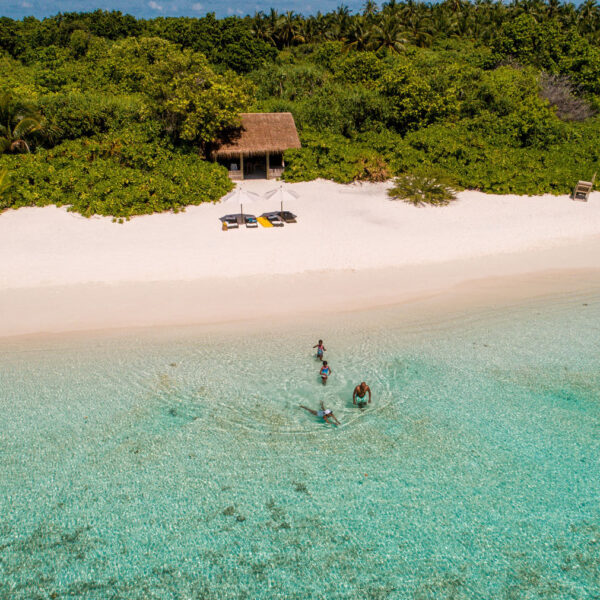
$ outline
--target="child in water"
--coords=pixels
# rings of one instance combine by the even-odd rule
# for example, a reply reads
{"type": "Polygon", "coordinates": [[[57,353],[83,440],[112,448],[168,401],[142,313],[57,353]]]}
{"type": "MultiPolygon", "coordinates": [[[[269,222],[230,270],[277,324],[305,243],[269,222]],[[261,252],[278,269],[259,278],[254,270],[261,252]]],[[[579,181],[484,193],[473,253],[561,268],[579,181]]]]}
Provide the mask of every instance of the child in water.
{"type": "Polygon", "coordinates": [[[313,346],[313,348],[317,348],[317,359],[322,360],[324,355],[324,351],[326,351],[323,344],[323,340],[319,340],[317,345],[313,346]]]}
{"type": "Polygon", "coordinates": [[[303,408],[312,414],[320,418],[323,418],[325,422],[329,424],[333,424],[338,426],[342,424],[338,420],[333,413],[331,409],[325,409],[323,402],[321,402],[321,409],[317,411],[301,405],[301,408],[303,408]]]}
{"type": "Polygon", "coordinates": [[[328,377],[332,372],[331,368],[328,365],[327,361],[323,361],[323,365],[320,370],[320,373],[323,385],[326,385],[328,377]]]}

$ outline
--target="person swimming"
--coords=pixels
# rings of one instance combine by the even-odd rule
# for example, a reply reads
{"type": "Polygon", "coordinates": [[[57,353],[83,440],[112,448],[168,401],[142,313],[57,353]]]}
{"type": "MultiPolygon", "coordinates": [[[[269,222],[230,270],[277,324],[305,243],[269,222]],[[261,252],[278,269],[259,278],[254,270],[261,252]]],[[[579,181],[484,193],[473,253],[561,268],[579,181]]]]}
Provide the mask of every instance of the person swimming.
{"type": "Polygon", "coordinates": [[[323,402],[321,402],[321,409],[317,411],[302,405],[299,406],[306,410],[315,416],[323,418],[326,423],[331,424],[338,426],[341,424],[337,418],[336,418],[331,409],[326,409],[323,402]],[[329,420],[331,417],[332,421],[329,420]]]}
{"type": "Polygon", "coordinates": [[[332,370],[331,369],[328,365],[328,361],[323,361],[323,365],[320,370],[320,373],[323,385],[327,383],[328,376],[332,374],[332,370]]]}
{"type": "Polygon", "coordinates": [[[363,380],[360,384],[356,386],[353,392],[353,403],[362,409],[366,406],[367,402],[366,394],[368,393],[368,403],[371,403],[372,396],[370,388],[363,380]]]}
{"type": "Polygon", "coordinates": [[[327,351],[324,347],[323,340],[320,339],[317,345],[313,346],[313,348],[317,348],[317,359],[322,360],[324,355],[324,351],[327,351]]]}

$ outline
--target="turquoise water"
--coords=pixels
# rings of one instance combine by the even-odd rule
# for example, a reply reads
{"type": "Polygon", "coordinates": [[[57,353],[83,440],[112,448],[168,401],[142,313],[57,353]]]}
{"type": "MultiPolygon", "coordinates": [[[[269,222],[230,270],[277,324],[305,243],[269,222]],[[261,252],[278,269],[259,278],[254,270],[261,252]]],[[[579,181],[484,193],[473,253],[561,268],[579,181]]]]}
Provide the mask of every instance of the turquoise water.
{"type": "Polygon", "coordinates": [[[267,327],[187,328],[10,341],[0,343],[0,599],[72,598],[111,599],[233,598],[596,599],[600,598],[600,298],[572,295],[499,309],[410,316],[403,308],[267,327]],[[312,345],[323,336],[333,373],[326,388],[320,385],[312,345]],[[364,413],[352,406],[351,391],[362,378],[372,386],[375,401],[364,413]],[[331,428],[298,407],[301,403],[316,409],[321,400],[333,409],[343,426],[331,428]]]}

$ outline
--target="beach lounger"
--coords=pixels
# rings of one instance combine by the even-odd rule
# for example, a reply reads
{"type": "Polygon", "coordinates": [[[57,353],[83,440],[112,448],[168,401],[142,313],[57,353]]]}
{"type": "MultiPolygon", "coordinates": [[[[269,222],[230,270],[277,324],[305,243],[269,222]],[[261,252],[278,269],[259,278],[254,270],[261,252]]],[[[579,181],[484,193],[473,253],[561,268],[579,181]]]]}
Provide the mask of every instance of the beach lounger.
{"type": "Polygon", "coordinates": [[[254,215],[250,215],[244,214],[244,220],[246,228],[258,228],[258,223],[256,218],[254,215]]]}
{"type": "Polygon", "coordinates": [[[574,201],[575,200],[587,201],[590,194],[593,188],[596,175],[595,172],[591,182],[579,181],[575,187],[572,197],[574,201]]]}
{"type": "Polygon", "coordinates": [[[240,215],[230,214],[231,215],[226,215],[220,218],[221,222],[227,225],[227,229],[239,228],[239,220],[240,215]]]}
{"type": "Polygon", "coordinates": [[[281,217],[279,212],[270,212],[268,213],[263,213],[261,216],[269,221],[273,227],[284,227],[284,222],[281,217]]]}
{"type": "Polygon", "coordinates": [[[296,223],[297,221],[297,216],[292,213],[288,211],[283,211],[278,213],[281,217],[285,223],[296,223]]]}

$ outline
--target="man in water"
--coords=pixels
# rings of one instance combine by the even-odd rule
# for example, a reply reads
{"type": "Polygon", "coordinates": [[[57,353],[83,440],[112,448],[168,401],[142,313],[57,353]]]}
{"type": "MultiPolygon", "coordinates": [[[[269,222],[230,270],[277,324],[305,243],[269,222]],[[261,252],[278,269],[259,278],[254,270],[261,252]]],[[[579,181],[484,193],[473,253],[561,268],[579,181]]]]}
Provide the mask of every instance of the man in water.
{"type": "Polygon", "coordinates": [[[329,376],[332,372],[331,368],[328,366],[328,362],[327,361],[323,361],[322,365],[323,365],[321,369],[320,370],[320,375],[322,380],[322,384],[325,385],[329,376]]]}
{"type": "Polygon", "coordinates": [[[355,387],[353,394],[353,402],[355,405],[358,404],[358,407],[362,409],[366,406],[367,402],[366,394],[368,393],[368,403],[371,403],[372,396],[370,388],[364,381],[355,387]]]}
{"type": "Polygon", "coordinates": [[[331,409],[325,409],[323,402],[321,402],[321,410],[316,411],[305,406],[300,405],[301,408],[303,408],[315,416],[320,417],[318,418],[323,418],[326,423],[336,425],[342,425],[338,420],[333,413],[331,409]],[[332,422],[329,421],[330,417],[332,420],[332,422]]]}

